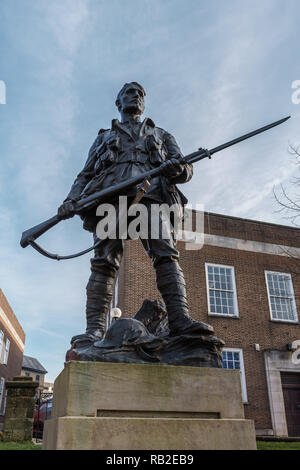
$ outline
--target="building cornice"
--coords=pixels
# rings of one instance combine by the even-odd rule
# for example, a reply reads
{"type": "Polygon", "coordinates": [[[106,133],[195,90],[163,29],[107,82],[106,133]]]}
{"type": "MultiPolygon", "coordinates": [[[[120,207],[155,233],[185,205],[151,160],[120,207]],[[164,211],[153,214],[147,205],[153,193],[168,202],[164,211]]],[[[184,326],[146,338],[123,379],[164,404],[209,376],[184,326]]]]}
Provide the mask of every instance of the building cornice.
{"type": "Polygon", "coordinates": [[[4,328],[6,328],[22,352],[24,351],[25,344],[24,343],[13,326],[11,322],[6,314],[2,308],[0,306],[0,320],[3,324],[4,328]]]}

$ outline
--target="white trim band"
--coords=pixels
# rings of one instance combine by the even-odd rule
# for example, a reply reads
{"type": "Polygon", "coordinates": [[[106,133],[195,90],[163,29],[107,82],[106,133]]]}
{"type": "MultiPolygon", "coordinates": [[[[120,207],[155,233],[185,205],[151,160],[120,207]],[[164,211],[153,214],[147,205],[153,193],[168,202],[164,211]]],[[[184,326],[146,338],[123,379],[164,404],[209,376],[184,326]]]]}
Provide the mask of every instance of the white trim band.
{"type": "Polygon", "coordinates": [[[21,339],[10,321],[5,313],[1,307],[0,308],[0,318],[3,322],[4,327],[7,328],[14,339],[20,348],[23,353],[25,345],[24,343],[21,339]]]}
{"type": "MultiPolygon", "coordinates": [[[[290,257],[295,257],[300,258],[300,248],[269,243],[262,242],[221,236],[209,234],[204,234],[204,245],[214,246],[244,251],[247,251],[265,254],[290,257]]],[[[204,246],[200,243],[190,243],[187,241],[188,237],[186,233],[182,241],[186,241],[186,250],[195,250],[200,249],[204,246]]]]}

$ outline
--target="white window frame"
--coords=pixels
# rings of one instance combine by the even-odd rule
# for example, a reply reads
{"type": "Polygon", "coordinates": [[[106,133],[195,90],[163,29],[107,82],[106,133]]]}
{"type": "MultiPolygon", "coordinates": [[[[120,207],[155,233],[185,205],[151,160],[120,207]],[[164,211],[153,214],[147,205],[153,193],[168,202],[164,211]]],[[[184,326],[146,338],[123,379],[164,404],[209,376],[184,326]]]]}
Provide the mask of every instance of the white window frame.
{"type": "Polygon", "coordinates": [[[2,354],[4,343],[4,333],[1,329],[0,332],[0,364],[2,364],[2,354]]]}
{"type": "Polygon", "coordinates": [[[117,307],[118,303],[119,282],[119,276],[117,276],[114,287],[114,294],[112,299],[110,303],[110,307],[106,315],[106,330],[111,326],[112,322],[111,311],[112,309],[117,307]]]}
{"type": "Polygon", "coordinates": [[[292,278],[290,273],[281,272],[266,270],[265,273],[265,277],[267,289],[269,308],[270,313],[270,317],[272,321],[288,323],[298,323],[298,317],[294,291],[293,285],[292,278]],[[273,318],[272,306],[271,305],[271,298],[267,276],[268,274],[272,274],[288,276],[290,280],[290,284],[292,297],[292,304],[295,317],[295,319],[294,320],[284,319],[273,318]]]}
{"type": "MultiPolygon", "coordinates": [[[[243,354],[243,350],[239,348],[233,348],[227,347],[229,348],[223,348],[223,352],[228,352],[239,353],[240,371],[242,394],[243,403],[248,403],[247,391],[246,380],[244,363],[243,354]]],[[[239,370],[237,369],[223,369],[226,370],[239,370]]]]}
{"type": "Polygon", "coordinates": [[[4,401],[2,409],[2,415],[5,415],[6,409],[7,398],[8,390],[6,389],[5,388],[4,401]]]}
{"type": "Polygon", "coordinates": [[[1,411],[2,406],[2,402],[4,394],[5,379],[2,376],[0,379],[0,414],[2,414],[1,411]]]}
{"type": "Polygon", "coordinates": [[[113,307],[117,307],[118,303],[119,280],[119,276],[117,276],[117,277],[114,288],[113,306],[113,307]]]}
{"type": "MultiPolygon", "coordinates": [[[[206,281],[207,294],[208,314],[214,316],[220,316],[226,318],[239,318],[239,313],[237,297],[237,292],[235,278],[235,271],[234,266],[218,264],[214,263],[205,263],[206,281]],[[208,267],[210,266],[224,268],[230,268],[232,273],[233,295],[233,304],[235,313],[233,314],[229,314],[213,312],[211,311],[210,298],[210,290],[208,276],[208,267]]],[[[217,289],[213,289],[211,290],[215,290],[217,289]]]]}
{"type": "Polygon", "coordinates": [[[3,364],[7,365],[8,361],[9,352],[10,348],[10,342],[9,338],[7,338],[5,344],[5,348],[3,364]]]}

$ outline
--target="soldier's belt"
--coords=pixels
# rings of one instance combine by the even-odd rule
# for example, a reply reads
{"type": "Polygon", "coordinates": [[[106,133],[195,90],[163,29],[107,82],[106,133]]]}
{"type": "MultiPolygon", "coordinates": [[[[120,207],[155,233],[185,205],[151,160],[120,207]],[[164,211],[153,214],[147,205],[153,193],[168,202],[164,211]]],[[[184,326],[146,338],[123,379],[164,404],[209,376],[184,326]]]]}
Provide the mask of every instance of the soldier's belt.
{"type": "MultiPolygon", "coordinates": [[[[140,152],[135,154],[130,154],[132,155],[121,158],[120,159],[116,158],[110,163],[113,165],[118,165],[126,163],[133,163],[144,164],[148,162],[153,165],[152,159],[148,153],[144,153],[140,152]]],[[[163,161],[163,159],[158,159],[158,158],[154,161],[158,163],[156,164],[161,164],[163,161]]]]}

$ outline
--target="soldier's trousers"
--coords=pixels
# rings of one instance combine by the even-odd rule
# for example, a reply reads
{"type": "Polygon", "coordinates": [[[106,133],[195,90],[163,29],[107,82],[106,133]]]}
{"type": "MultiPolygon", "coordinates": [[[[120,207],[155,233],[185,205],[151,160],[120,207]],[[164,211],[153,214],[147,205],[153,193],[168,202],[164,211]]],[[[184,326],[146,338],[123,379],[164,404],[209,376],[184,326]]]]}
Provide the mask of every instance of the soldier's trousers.
{"type": "MultiPolygon", "coordinates": [[[[124,240],[108,238],[101,240],[95,251],[94,258],[91,259],[91,275],[87,287],[87,304],[86,308],[87,324],[87,332],[92,332],[96,330],[105,331],[106,319],[106,315],[109,309],[112,298],[113,288],[114,282],[122,259],[124,247],[124,240]]],[[[156,280],[157,286],[166,305],[169,319],[169,325],[176,322],[185,315],[188,315],[188,309],[185,282],[183,274],[178,262],[179,254],[176,248],[176,242],[172,231],[170,237],[167,239],[162,238],[162,233],[158,239],[154,238],[140,239],[148,256],[151,258],[156,274],[156,280]]],[[[149,233],[151,233],[151,220],[150,215],[151,201],[143,198],[142,202],[148,209],[149,233]]],[[[94,240],[99,241],[95,233],[94,240]]],[[[159,213],[158,217],[162,217],[159,213]]]]}

